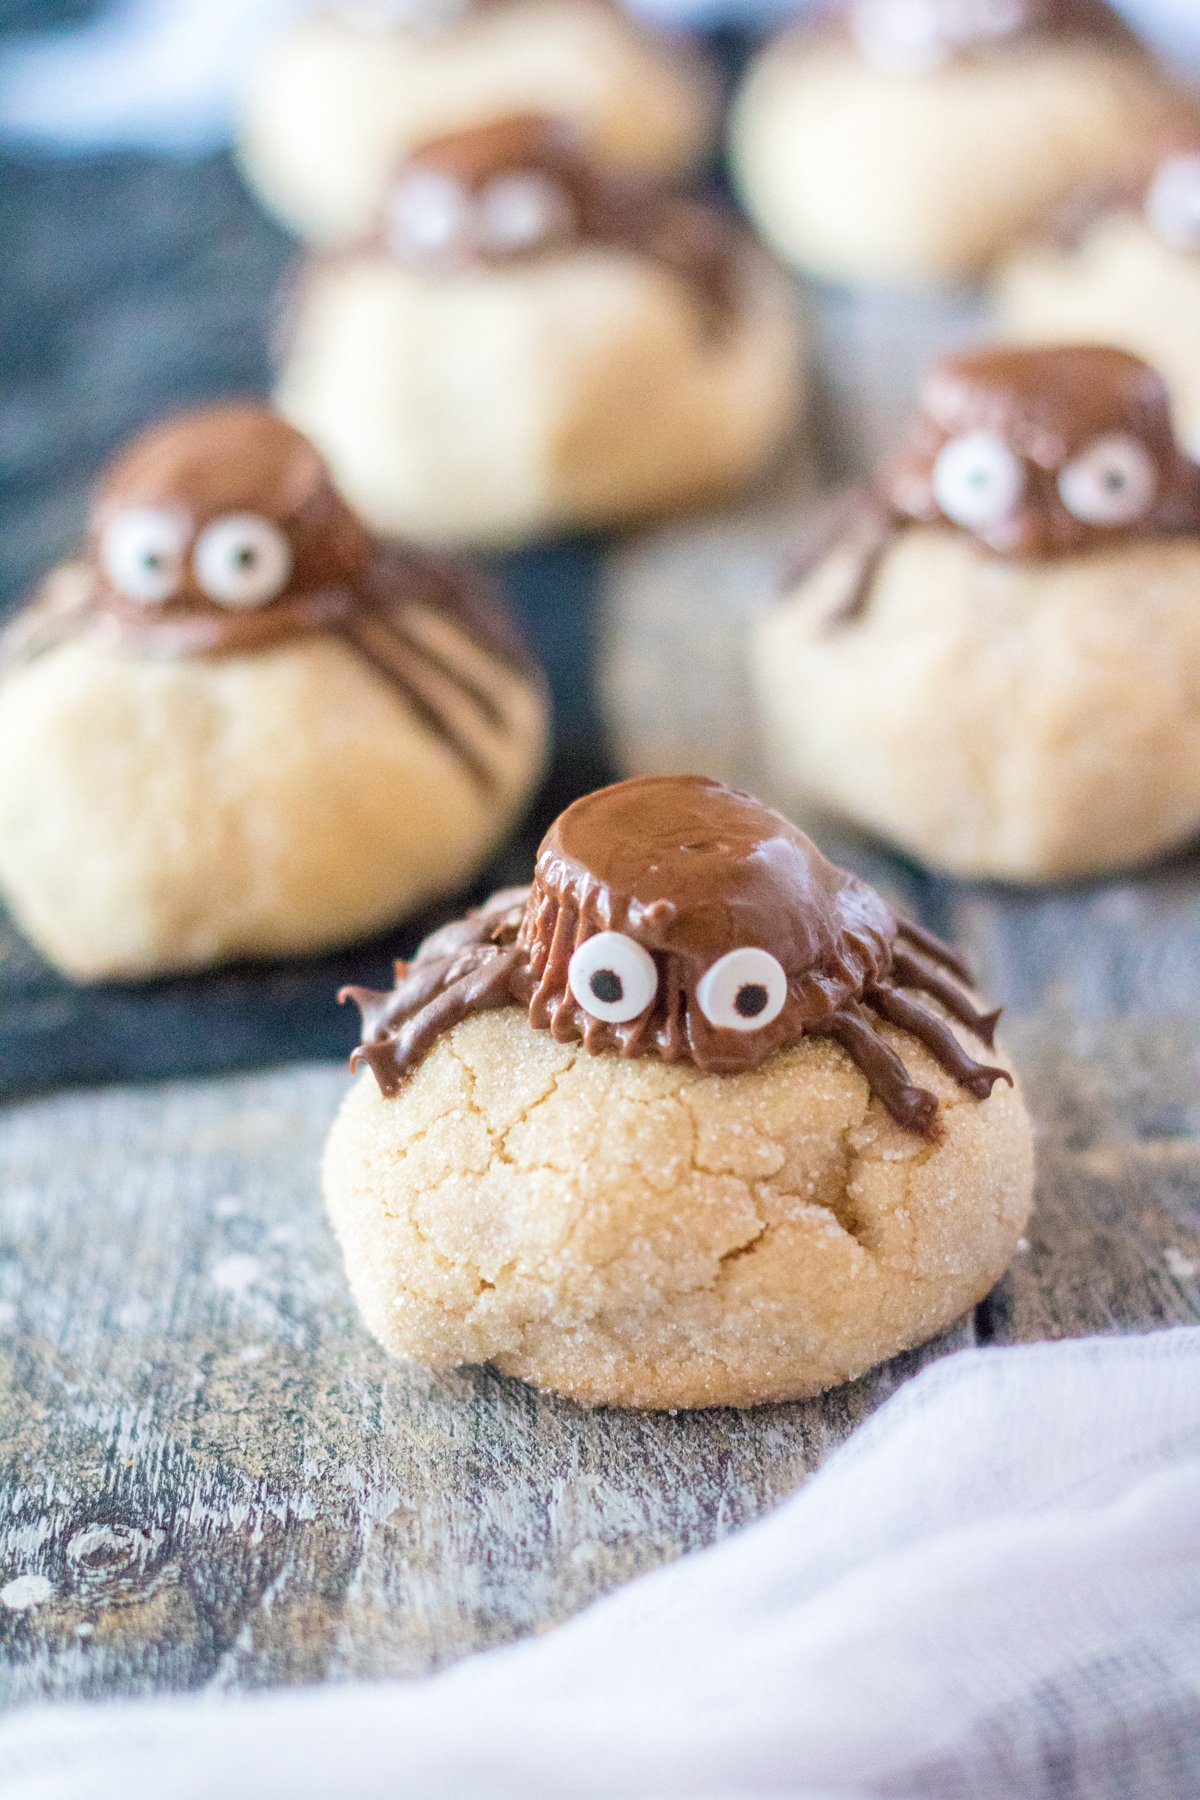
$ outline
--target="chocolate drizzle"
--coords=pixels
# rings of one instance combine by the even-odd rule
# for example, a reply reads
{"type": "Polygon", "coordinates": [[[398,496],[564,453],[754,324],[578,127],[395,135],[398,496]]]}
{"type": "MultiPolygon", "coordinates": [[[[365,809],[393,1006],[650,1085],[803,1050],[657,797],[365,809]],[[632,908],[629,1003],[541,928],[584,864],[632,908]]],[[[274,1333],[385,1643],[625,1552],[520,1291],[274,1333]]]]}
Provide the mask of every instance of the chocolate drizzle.
{"type": "Polygon", "coordinates": [[[577,135],[568,125],[536,114],[517,115],[432,140],[408,157],[395,172],[382,212],[365,247],[427,274],[447,275],[547,259],[586,243],[608,246],[651,261],[689,284],[701,299],[714,327],[727,322],[735,311],[738,294],[739,239],[732,221],[714,208],[618,176],[587,156],[577,135]]]}
{"type": "Polygon", "coordinates": [[[811,1033],[828,1034],[843,1046],[892,1116],[906,1128],[932,1135],[939,1115],[936,1096],[914,1084],[902,1061],[874,1026],[873,1014],[916,1036],[962,1087],[981,1100],[1007,1072],[972,1059],[941,1016],[916,997],[926,993],[990,1047],[998,1014],[980,1012],[958,983],[970,979],[961,958],[922,928],[899,918],[870,885],[829,863],[799,830],[749,796],[700,777],[644,777],[601,790],[572,804],[553,825],[540,846],[532,887],[497,894],[481,910],[427,938],[411,963],[398,963],[391,993],[345,989],[362,1012],[364,1040],[352,1062],[370,1067],[385,1097],[397,1094],[436,1039],[470,1014],[515,1004],[527,1010],[530,1026],[596,1053],[690,1061],[707,1074],[733,1074],[756,1067],[775,1050],[811,1033]],[[653,959],[653,995],[636,1016],[615,1022],[584,1008],[570,973],[575,952],[600,933],[620,933],[633,957],[653,959]],[[778,1009],[759,1029],[715,1020],[704,979],[724,957],[746,951],[770,953],[787,984],[778,1009]]]}
{"type": "Polygon", "coordinates": [[[28,659],[81,634],[140,656],[166,658],[247,655],[321,632],[343,638],[396,688],[424,724],[451,748],[478,783],[490,785],[494,777],[471,722],[495,729],[504,723],[495,695],[454,656],[445,625],[503,665],[537,682],[541,679],[499,594],[488,582],[447,561],[410,548],[378,546],[337,495],[321,457],[304,437],[264,407],[244,402],[189,413],[145,432],[115,462],[98,483],[92,510],[87,571],[68,605],[54,588],[20,614],[0,640],[0,668],[28,659]],[[220,603],[201,582],[194,549],[206,526],[248,519],[283,535],[288,560],[279,590],[261,604],[220,603]],[[167,597],[153,601],[131,597],[106,568],[105,535],[114,524],[146,510],[177,519],[181,545],[177,576],[167,597]]]}
{"type": "Polygon", "coordinates": [[[1200,468],[1180,448],[1173,433],[1167,389],[1161,377],[1139,358],[1108,346],[1000,347],[973,349],[946,358],[934,367],[922,387],[920,412],[906,443],[869,486],[852,491],[804,557],[794,561],[786,575],[790,592],[841,546],[853,549],[845,594],[827,618],[830,626],[852,622],[866,611],[880,565],[900,534],[918,524],[940,524],[965,533],[999,558],[1028,561],[1078,555],[1131,540],[1200,534],[1200,468]],[[947,446],[986,436],[1013,465],[1016,483],[1011,503],[969,524],[946,513],[938,462],[947,446]],[[1119,438],[1144,462],[1148,487],[1144,505],[1124,518],[1083,517],[1064,492],[1064,476],[1082,457],[1119,438]]]}

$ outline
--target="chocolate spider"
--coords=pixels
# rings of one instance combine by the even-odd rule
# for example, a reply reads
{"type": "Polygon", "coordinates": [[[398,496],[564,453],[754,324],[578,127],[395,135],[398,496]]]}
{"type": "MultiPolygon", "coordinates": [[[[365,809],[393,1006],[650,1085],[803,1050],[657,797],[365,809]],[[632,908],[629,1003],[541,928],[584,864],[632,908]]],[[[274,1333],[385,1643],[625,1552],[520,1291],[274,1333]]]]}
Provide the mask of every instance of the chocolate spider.
{"type": "Polygon", "coordinates": [[[392,180],[370,244],[394,259],[424,272],[445,275],[481,267],[500,267],[550,256],[586,243],[608,245],[654,261],[692,285],[714,315],[722,319],[731,313],[736,295],[736,240],[726,220],[711,208],[616,176],[586,155],[576,133],[567,125],[537,114],[521,114],[431,140],[404,160],[392,180]]]}
{"type": "Polygon", "coordinates": [[[1180,449],[1173,432],[1167,388],[1159,375],[1136,356],[1108,346],[1069,346],[1027,349],[1004,346],[964,351],[938,363],[922,385],[920,413],[907,443],[868,489],[850,494],[828,529],[788,577],[792,587],[812,573],[838,542],[850,535],[859,548],[847,597],[830,622],[844,622],[864,612],[882,558],[900,533],[912,525],[939,523],[963,531],[1000,557],[1030,560],[1077,554],[1140,538],[1200,533],[1200,468],[1180,449]]]}
{"type": "Polygon", "coordinates": [[[928,994],[990,1047],[999,1013],[981,1013],[959,985],[970,973],[955,953],[914,923],[902,921],[869,884],[829,863],[802,832],[749,795],[701,777],[665,776],[628,780],[579,799],[555,821],[540,846],[532,887],[499,892],[479,911],[431,935],[410,964],[398,963],[392,992],[345,989],[362,1011],[364,1039],[352,1062],[370,1066],[385,1096],[394,1096],[436,1039],[473,1012],[515,1004],[527,1008],[530,1025],[596,1053],[690,1061],[707,1073],[728,1074],[754,1068],[776,1049],[811,1033],[826,1034],[842,1045],[893,1117],[909,1129],[931,1135],[937,1127],[938,1099],[914,1084],[903,1062],[874,1026],[872,1014],[916,1036],[962,1087],[981,1100],[1007,1072],[973,1060],[941,1017],[915,996],[928,994]]]}
{"type": "Polygon", "coordinates": [[[1105,0],[850,0],[844,9],[844,21],[857,48],[870,63],[888,74],[919,75],[932,73],[950,62],[1020,42],[1062,38],[1101,39],[1140,49],[1139,39],[1105,0]]]}
{"type": "Polygon", "coordinates": [[[395,685],[418,716],[448,744],[479,781],[490,784],[493,773],[462,720],[464,711],[495,727],[503,721],[493,696],[447,657],[442,642],[447,621],[511,667],[533,669],[497,595],[459,569],[416,552],[377,545],[335,491],[323,460],[306,438],[260,404],[235,403],[187,413],[148,430],[123,451],[103,474],[94,493],[87,552],[89,577],[85,592],[62,609],[52,597],[20,614],[6,637],[5,661],[23,659],[79,633],[150,656],[214,656],[253,652],[318,631],[339,635],[395,685]]]}

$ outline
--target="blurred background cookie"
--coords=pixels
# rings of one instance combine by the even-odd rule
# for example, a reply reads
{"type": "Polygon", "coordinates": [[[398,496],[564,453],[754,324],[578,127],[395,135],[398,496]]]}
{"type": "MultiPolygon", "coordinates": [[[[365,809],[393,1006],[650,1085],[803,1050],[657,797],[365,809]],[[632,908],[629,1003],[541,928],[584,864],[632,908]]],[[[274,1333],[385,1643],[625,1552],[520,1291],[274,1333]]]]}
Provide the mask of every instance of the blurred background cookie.
{"type": "Polygon", "coordinates": [[[302,436],[262,407],[246,403],[185,415],[146,433],[114,461],[96,488],[86,560],[58,569],[0,642],[0,884],[20,924],[47,957],[75,977],[140,976],[232,958],[312,951],[377,929],[464,880],[504,834],[537,782],[546,756],[547,708],[543,681],[494,589],[462,570],[401,549],[381,551],[334,491],[320,457],[302,436]]]}
{"type": "Polygon", "coordinates": [[[375,528],[451,545],[514,541],[693,504],[743,485],[769,462],[795,430],[803,394],[801,325],[789,282],[735,221],[713,206],[615,179],[584,154],[570,130],[544,117],[524,115],[426,144],[396,169],[372,236],[358,248],[311,262],[297,277],[286,324],[277,403],[322,447],[344,492],[375,528]]]}
{"type": "Polygon", "coordinates": [[[1200,451],[1200,201],[1200,119],[1193,115],[1176,120],[1158,136],[1127,181],[1084,188],[1064,211],[1057,231],[1016,250],[997,273],[996,325],[1023,341],[1110,342],[1144,357],[1158,368],[1170,386],[1177,429],[1194,454],[1200,451]]]}
{"type": "Polygon", "coordinates": [[[1011,242],[1081,182],[1121,168],[1164,105],[1164,78],[1126,25],[1102,0],[841,0],[769,44],[748,72],[731,120],[731,153],[736,185],[752,217],[778,252],[801,269],[837,281],[899,283],[950,282],[976,276],[1011,242]]]}
{"type": "Polygon", "coordinates": [[[922,412],[907,445],[853,506],[829,542],[792,576],[782,601],[757,627],[753,661],[775,774],[795,793],[868,827],[935,868],[961,875],[1035,881],[1122,868],[1186,841],[1200,824],[1200,472],[1175,444],[1164,383],[1146,364],[1116,349],[986,349],[946,359],[924,384],[922,412]]]}
{"type": "Polygon", "coordinates": [[[719,91],[716,77],[698,50],[681,39],[663,37],[612,0],[335,0],[273,44],[249,95],[239,157],[250,184],[286,227],[319,244],[357,241],[376,219],[398,164],[424,141],[526,111],[547,112],[573,125],[596,159],[621,171],[677,177],[702,162],[715,134],[719,91]]]}

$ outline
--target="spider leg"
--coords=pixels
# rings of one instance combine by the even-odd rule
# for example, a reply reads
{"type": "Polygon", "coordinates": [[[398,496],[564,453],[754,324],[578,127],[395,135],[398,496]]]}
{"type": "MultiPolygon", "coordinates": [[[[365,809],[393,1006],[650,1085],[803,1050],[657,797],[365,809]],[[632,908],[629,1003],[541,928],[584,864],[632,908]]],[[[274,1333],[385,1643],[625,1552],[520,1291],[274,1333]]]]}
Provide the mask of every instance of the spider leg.
{"type": "Polygon", "coordinates": [[[864,998],[868,1006],[892,1023],[909,1032],[927,1047],[941,1066],[965,1089],[981,1100],[988,1097],[997,1080],[1006,1080],[1012,1086],[1012,1077],[1006,1070],[979,1063],[965,1051],[947,1024],[916,1001],[890,987],[877,987],[868,991],[864,998]]]}
{"type": "Polygon", "coordinates": [[[809,1028],[830,1036],[844,1048],[866,1079],[871,1090],[899,1124],[928,1136],[934,1136],[939,1107],[936,1095],[913,1084],[905,1064],[876,1031],[869,1017],[857,1002],[847,1001],[829,1019],[809,1028]]]}
{"type": "Polygon", "coordinates": [[[394,1033],[380,1041],[362,1044],[354,1053],[350,1064],[354,1070],[365,1064],[372,1068],[384,1097],[393,1098],[400,1090],[405,1079],[435,1040],[455,1026],[470,1013],[507,1004],[510,998],[510,979],[522,956],[516,945],[488,952],[481,950],[473,965],[416,1005],[394,1033]]]}
{"type": "Polygon", "coordinates": [[[993,1046],[995,1030],[1001,1008],[983,1014],[946,974],[918,953],[897,945],[893,953],[892,976],[896,986],[916,989],[930,995],[941,1003],[949,1013],[975,1033],[989,1048],[993,1046]]]}
{"type": "Polygon", "coordinates": [[[906,917],[899,917],[898,930],[900,936],[907,939],[917,950],[948,969],[968,986],[973,985],[973,972],[959,951],[922,925],[906,917]]]}
{"type": "Polygon", "coordinates": [[[390,992],[381,992],[353,986],[342,987],[338,995],[339,1003],[352,1002],[360,1009],[364,1040],[375,1041],[392,1031],[442,989],[451,985],[486,956],[490,946],[476,945],[455,954],[397,966],[397,983],[390,992]]]}

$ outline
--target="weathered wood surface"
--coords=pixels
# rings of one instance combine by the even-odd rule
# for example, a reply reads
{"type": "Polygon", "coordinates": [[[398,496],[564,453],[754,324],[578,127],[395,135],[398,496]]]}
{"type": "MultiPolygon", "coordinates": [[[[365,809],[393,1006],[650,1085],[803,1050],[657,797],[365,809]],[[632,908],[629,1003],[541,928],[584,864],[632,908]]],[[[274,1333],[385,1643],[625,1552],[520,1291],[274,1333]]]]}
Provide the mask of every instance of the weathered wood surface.
{"type": "Polygon", "coordinates": [[[308,1067],[274,1074],[41,1099],[0,1112],[0,1302],[4,1436],[0,1494],[0,1699],[415,1672],[560,1619],[629,1575],[719,1537],[791,1490],[885,1391],[970,1329],[820,1403],[686,1416],[583,1410],[485,1371],[439,1377],[390,1365],[357,1324],[317,1194],[316,1164],[324,1131],[347,1081],[342,1068],[308,1067]]]}

